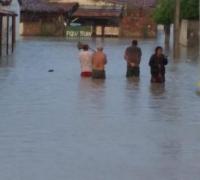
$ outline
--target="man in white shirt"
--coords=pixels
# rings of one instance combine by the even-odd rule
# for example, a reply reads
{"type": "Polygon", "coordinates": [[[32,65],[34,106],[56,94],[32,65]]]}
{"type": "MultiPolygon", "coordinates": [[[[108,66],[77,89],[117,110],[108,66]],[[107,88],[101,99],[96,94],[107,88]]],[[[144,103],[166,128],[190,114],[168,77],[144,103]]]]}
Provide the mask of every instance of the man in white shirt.
{"type": "Polygon", "coordinates": [[[89,51],[89,47],[88,45],[84,45],[83,44],[82,49],[79,54],[80,63],[81,69],[81,77],[91,77],[92,73],[92,52],[89,51]]]}

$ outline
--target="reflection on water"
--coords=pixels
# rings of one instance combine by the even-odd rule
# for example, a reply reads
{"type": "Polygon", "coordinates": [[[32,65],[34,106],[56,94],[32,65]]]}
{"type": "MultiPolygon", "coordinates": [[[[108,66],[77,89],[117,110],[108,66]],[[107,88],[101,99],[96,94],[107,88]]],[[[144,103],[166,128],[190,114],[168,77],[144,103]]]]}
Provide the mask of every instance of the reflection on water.
{"type": "Polygon", "coordinates": [[[165,84],[152,83],[150,86],[150,90],[153,96],[156,96],[161,97],[165,92],[165,84]]]}
{"type": "MultiPolygon", "coordinates": [[[[182,49],[181,57],[178,62],[173,61],[170,48],[166,52],[170,61],[167,67],[166,84],[150,84],[150,70],[148,64],[149,58],[154,51],[155,46],[161,45],[162,40],[141,40],[139,44],[143,51],[140,79],[125,79],[126,66],[123,56],[125,48],[131,41],[127,39],[104,39],[105,51],[108,57],[108,63],[106,67],[107,80],[95,80],[80,77],[77,44],[76,40],[66,40],[50,38],[30,38],[19,41],[13,56],[1,59],[0,71],[0,176],[2,180],[14,179],[19,180],[67,180],[119,180],[124,179],[161,180],[199,180],[200,158],[199,153],[200,147],[199,143],[200,135],[200,116],[199,111],[200,101],[196,84],[199,80],[199,58],[195,51],[190,53],[182,49]],[[48,69],[55,69],[51,74],[48,69]]],[[[91,47],[95,47],[99,39],[85,40],[91,47]]]]}
{"type": "Polygon", "coordinates": [[[186,48],[188,60],[189,58],[191,61],[198,62],[199,58],[199,47],[191,47],[193,48],[187,47],[189,48],[186,48]]]}
{"type": "Polygon", "coordinates": [[[196,91],[197,95],[200,95],[200,82],[197,83],[196,91]]]}
{"type": "Polygon", "coordinates": [[[0,60],[0,68],[7,67],[13,67],[15,65],[15,61],[13,57],[11,56],[6,57],[8,56],[4,57],[3,56],[0,60]]]}

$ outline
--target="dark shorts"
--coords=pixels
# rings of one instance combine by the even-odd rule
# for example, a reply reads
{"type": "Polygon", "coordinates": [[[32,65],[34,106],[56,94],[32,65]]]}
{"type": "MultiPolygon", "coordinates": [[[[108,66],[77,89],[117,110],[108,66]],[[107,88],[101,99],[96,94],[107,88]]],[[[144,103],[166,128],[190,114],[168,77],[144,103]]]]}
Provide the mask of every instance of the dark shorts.
{"type": "Polygon", "coordinates": [[[139,77],[140,75],[140,68],[138,67],[127,67],[127,71],[126,75],[127,79],[129,77],[139,77]]]}
{"type": "Polygon", "coordinates": [[[103,70],[93,70],[92,73],[92,78],[95,79],[105,79],[106,78],[105,71],[103,70]]]}

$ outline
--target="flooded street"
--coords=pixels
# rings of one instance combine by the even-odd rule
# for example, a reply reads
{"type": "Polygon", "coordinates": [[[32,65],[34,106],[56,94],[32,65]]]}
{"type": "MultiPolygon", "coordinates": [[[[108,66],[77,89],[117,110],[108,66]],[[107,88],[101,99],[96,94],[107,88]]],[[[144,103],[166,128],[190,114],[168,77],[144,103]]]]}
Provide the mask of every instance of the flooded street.
{"type": "MultiPolygon", "coordinates": [[[[197,92],[197,83],[200,79],[200,62],[197,52],[182,50],[182,57],[178,60],[173,60],[170,49],[166,52],[169,57],[169,63],[167,67],[166,82],[165,86],[161,85],[151,85],[148,63],[150,57],[156,45],[162,45],[162,38],[158,40],[141,40],[139,44],[143,52],[140,82],[125,79],[126,65],[123,59],[124,50],[131,40],[123,39],[104,39],[105,51],[108,57],[107,74],[107,79],[103,81],[80,78],[80,67],[78,57],[77,40],[66,40],[50,38],[27,38],[18,41],[14,55],[1,59],[0,72],[0,180],[7,180],[200,180],[200,97],[197,92]],[[54,72],[47,71],[54,68],[54,72]]],[[[85,40],[94,48],[98,40],[85,40]]]]}

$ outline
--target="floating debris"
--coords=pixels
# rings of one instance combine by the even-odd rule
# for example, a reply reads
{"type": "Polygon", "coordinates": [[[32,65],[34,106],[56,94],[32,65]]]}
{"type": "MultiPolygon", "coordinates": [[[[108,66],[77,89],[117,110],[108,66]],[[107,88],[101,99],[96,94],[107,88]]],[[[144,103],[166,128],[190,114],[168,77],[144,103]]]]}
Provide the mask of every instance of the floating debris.
{"type": "Polygon", "coordinates": [[[53,69],[49,69],[48,72],[54,72],[54,70],[53,69]]]}
{"type": "Polygon", "coordinates": [[[192,60],[191,59],[187,59],[186,62],[191,62],[192,60]]]}

